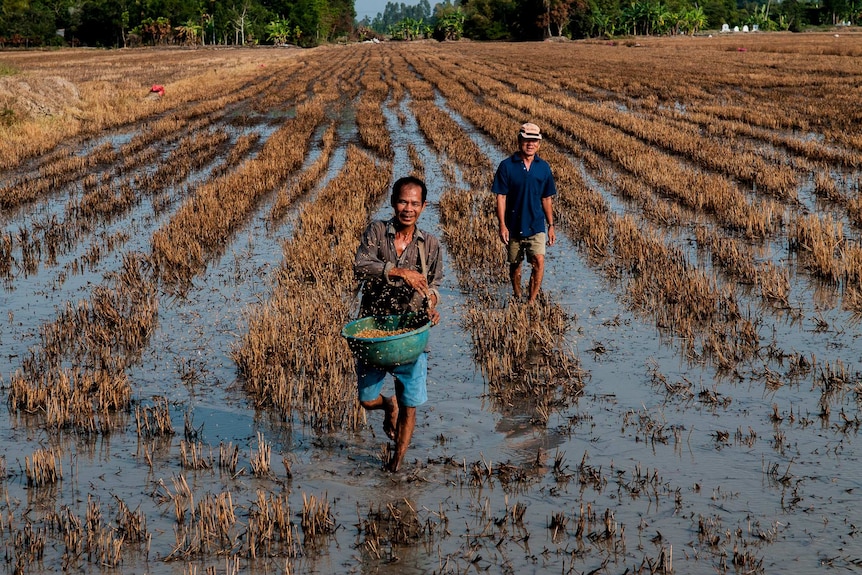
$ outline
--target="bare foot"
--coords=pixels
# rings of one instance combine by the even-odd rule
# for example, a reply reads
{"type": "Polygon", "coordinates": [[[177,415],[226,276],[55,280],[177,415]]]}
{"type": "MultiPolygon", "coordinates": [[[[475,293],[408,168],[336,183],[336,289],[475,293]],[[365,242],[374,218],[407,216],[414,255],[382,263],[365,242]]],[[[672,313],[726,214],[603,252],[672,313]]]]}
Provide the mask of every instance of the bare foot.
{"type": "Polygon", "coordinates": [[[395,440],[397,436],[398,407],[396,399],[394,396],[384,399],[384,416],[383,431],[390,440],[395,440]]]}

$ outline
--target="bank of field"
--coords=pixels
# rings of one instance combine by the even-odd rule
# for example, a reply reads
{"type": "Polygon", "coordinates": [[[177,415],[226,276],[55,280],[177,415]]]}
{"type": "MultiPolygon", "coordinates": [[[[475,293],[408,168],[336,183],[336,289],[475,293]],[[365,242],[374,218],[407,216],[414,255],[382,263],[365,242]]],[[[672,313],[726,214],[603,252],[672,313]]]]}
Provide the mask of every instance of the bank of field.
{"type": "Polygon", "coordinates": [[[752,34],[513,44],[396,42],[301,49],[238,49],[0,52],[0,204],[0,269],[6,313],[0,335],[0,383],[7,398],[0,469],[2,534],[10,570],[31,573],[104,567],[163,573],[238,572],[246,567],[291,572],[488,572],[635,573],[816,572],[825,564],[851,569],[862,561],[852,501],[859,484],[860,329],[862,262],[862,34],[842,29],[836,34],[752,34]],[[447,269],[442,324],[433,330],[430,391],[403,474],[382,472],[388,446],[377,419],[358,410],[352,360],[339,329],[357,313],[352,258],[367,221],[388,215],[389,185],[407,172],[426,178],[431,193],[423,224],[442,239],[447,269]],[[511,301],[490,187],[496,164],[514,150],[517,127],[527,120],[542,126],[541,156],[551,162],[559,190],[554,210],[561,242],[550,249],[544,291],[537,305],[511,301]]]}

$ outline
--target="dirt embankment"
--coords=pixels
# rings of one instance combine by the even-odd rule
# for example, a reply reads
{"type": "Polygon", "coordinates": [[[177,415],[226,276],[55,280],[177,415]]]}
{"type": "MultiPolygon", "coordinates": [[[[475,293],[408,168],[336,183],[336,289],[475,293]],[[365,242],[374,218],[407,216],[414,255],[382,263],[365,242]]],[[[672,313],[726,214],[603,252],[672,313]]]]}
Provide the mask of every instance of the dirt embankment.
{"type": "Polygon", "coordinates": [[[80,116],[81,99],[78,87],[73,83],[63,78],[55,76],[41,77],[30,77],[19,75],[0,77],[0,117],[4,123],[8,124],[31,119],[63,115],[80,116]]]}

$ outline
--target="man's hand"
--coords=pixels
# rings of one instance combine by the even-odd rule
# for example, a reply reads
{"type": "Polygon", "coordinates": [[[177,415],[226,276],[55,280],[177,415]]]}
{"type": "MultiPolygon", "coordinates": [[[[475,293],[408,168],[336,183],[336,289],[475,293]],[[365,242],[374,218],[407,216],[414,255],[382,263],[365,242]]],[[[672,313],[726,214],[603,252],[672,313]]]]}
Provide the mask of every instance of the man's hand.
{"type": "Polygon", "coordinates": [[[504,225],[501,225],[499,231],[499,236],[504,245],[508,245],[510,237],[508,228],[504,225]]]}
{"type": "Polygon", "coordinates": [[[392,268],[389,272],[389,278],[397,277],[400,278],[409,286],[424,297],[428,297],[431,292],[426,277],[418,271],[400,268],[392,268]]]}
{"type": "Polygon", "coordinates": [[[440,320],[440,315],[438,311],[437,311],[435,307],[428,307],[427,312],[428,316],[432,323],[432,325],[437,325],[440,320]]]}
{"type": "Polygon", "coordinates": [[[552,246],[555,244],[556,240],[555,226],[551,226],[548,230],[547,239],[547,244],[548,246],[552,246]]]}

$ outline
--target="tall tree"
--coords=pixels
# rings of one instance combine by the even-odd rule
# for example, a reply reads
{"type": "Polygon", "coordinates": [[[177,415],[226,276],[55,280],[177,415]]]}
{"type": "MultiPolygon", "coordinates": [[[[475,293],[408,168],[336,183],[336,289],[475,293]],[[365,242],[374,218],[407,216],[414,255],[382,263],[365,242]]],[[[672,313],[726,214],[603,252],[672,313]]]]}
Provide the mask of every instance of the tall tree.
{"type": "Polygon", "coordinates": [[[541,40],[546,36],[546,31],[542,25],[544,19],[544,15],[548,10],[548,6],[551,0],[518,0],[516,3],[516,17],[511,26],[513,37],[518,40],[541,40]]]}
{"type": "Polygon", "coordinates": [[[513,0],[463,0],[462,6],[465,16],[464,32],[467,37],[479,40],[498,40],[511,39],[514,35],[515,23],[517,19],[517,6],[513,0]]]}
{"type": "Polygon", "coordinates": [[[23,47],[57,43],[62,41],[55,33],[57,28],[55,15],[52,10],[50,4],[41,0],[3,0],[0,4],[0,36],[6,36],[8,44],[23,46],[23,47]]]}
{"type": "Polygon", "coordinates": [[[735,0],[704,0],[702,7],[708,23],[707,27],[716,29],[720,29],[724,23],[732,26],[737,25],[740,20],[739,12],[735,0]]]}
{"type": "Polygon", "coordinates": [[[801,31],[803,27],[807,23],[805,19],[805,8],[802,3],[797,0],[786,0],[776,7],[776,10],[783,21],[785,29],[795,32],[801,31]]]}
{"type": "Polygon", "coordinates": [[[81,43],[88,46],[121,47],[125,45],[125,29],[128,24],[127,2],[121,0],[87,0],[78,4],[77,9],[77,23],[72,26],[70,31],[71,35],[81,43]]]}
{"type": "Polygon", "coordinates": [[[371,27],[378,32],[384,32],[393,26],[400,24],[404,19],[431,21],[433,15],[428,0],[420,0],[416,5],[407,5],[403,3],[386,2],[383,13],[378,13],[376,17],[371,21],[371,27]]]}
{"type": "Polygon", "coordinates": [[[576,14],[581,14],[586,12],[586,4],[585,0],[544,0],[544,6],[545,10],[539,20],[537,25],[543,29],[547,37],[562,36],[567,29],[572,18],[576,14]]]}

